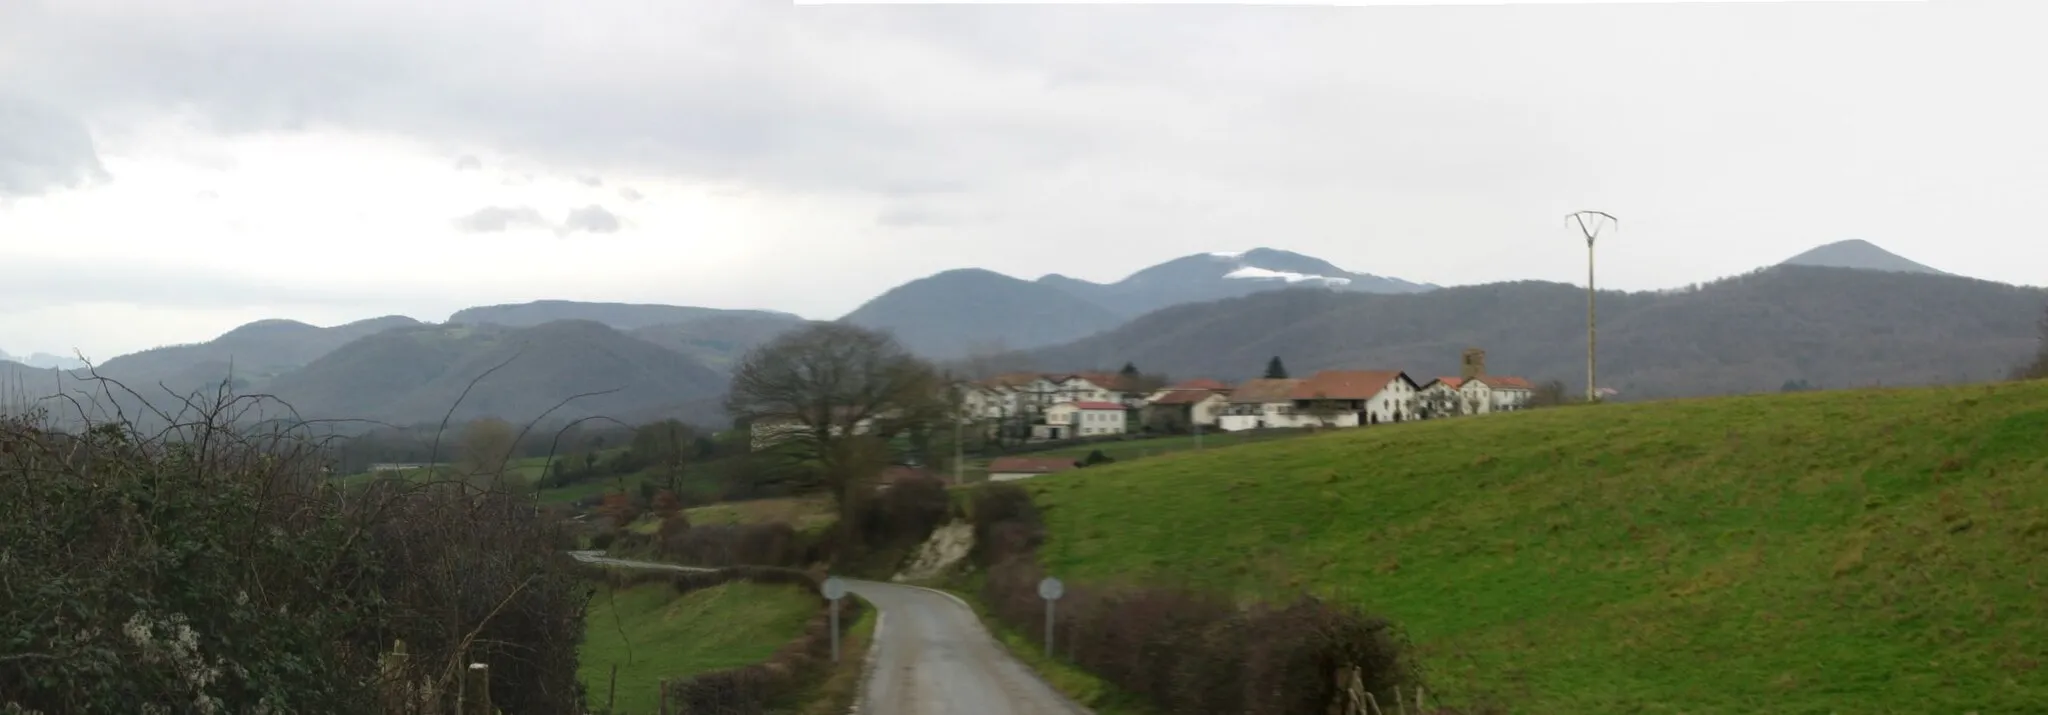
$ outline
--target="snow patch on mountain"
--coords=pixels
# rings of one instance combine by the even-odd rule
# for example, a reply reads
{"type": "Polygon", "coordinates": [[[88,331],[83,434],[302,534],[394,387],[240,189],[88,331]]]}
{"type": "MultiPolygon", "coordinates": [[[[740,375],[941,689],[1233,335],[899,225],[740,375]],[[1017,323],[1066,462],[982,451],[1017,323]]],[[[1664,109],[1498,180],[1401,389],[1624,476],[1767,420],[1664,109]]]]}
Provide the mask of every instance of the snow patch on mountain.
{"type": "Polygon", "coordinates": [[[1225,274],[1224,278],[1237,279],[1279,279],[1290,283],[1311,282],[1320,282],[1330,285],[1347,285],[1351,283],[1350,278],[1323,276],[1272,270],[1250,266],[1244,266],[1225,274]]]}
{"type": "Polygon", "coordinates": [[[1213,257],[1223,259],[1240,259],[1249,251],[1237,251],[1233,252],[1225,251],[1220,252],[1211,252],[1206,255],[1213,257]]]}

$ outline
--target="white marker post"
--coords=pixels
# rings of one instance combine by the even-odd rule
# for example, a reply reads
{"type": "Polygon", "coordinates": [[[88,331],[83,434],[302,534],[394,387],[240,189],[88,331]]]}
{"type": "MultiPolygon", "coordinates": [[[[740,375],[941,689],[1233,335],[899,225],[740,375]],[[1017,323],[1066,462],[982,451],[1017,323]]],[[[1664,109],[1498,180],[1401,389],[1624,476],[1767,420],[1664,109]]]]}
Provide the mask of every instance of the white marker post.
{"type": "Polygon", "coordinates": [[[1052,657],[1054,642],[1055,604],[1064,594],[1064,587],[1062,582],[1054,577],[1047,577],[1039,583],[1037,591],[1046,604],[1046,618],[1044,644],[1047,657],[1052,657]]]}
{"type": "Polygon", "coordinates": [[[826,579],[823,583],[821,588],[822,594],[829,602],[832,659],[835,663],[840,660],[839,602],[847,593],[846,583],[840,578],[835,576],[826,579]]]}

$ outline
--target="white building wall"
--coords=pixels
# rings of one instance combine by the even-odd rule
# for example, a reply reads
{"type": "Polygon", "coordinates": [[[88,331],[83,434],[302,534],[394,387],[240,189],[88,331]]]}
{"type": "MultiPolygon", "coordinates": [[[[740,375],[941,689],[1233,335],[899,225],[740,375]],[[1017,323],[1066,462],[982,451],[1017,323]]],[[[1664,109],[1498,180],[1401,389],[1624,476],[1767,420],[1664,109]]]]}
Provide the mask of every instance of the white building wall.
{"type": "Polygon", "coordinates": [[[1382,423],[1394,421],[1394,416],[1398,413],[1403,421],[1414,419],[1417,393],[1405,380],[1396,379],[1367,402],[1366,409],[1382,423]]]}
{"type": "Polygon", "coordinates": [[[1493,412],[1493,390],[1482,383],[1474,381],[1468,381],[1461,387],[1460,391],[1464,398],[1467,414],[1487,414],[1493,412]]]}

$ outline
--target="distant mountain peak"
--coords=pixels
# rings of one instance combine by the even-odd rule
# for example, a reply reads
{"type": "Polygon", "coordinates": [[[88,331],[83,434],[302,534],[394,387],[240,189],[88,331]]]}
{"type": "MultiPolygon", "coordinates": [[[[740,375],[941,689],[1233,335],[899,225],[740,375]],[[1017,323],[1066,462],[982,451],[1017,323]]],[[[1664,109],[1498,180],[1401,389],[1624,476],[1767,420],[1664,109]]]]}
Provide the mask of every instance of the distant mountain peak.
{"type": "Polygon", "coordinates": [[[1783,261],[1778,265],[1793,265],[1831,267],[1879,271],[1949,275],[1945,272],[1900,256],[1863,239],[1849,239],[1817,246],[1783,261]]]}

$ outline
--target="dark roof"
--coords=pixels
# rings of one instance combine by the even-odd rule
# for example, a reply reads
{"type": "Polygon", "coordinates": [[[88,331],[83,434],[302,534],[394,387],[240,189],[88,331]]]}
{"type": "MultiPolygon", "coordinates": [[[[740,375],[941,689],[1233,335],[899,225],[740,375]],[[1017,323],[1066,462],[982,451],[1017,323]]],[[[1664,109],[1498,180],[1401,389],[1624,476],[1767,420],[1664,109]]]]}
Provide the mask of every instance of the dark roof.
{"type": "Polygon", "coordinates": [[[1206,378],[1197,378],[1177,383],[1167,388],[1169,390],[1196,390],[1227,391],[1231,389],[1229,385],[1220,381],[1206,378]]]}
{"type": "Polygon", "coordinates": [[[1075,460],[1071,458],[1031,457],[1000,457],[991,462],[988,469],[989,473],[1044,473],[1062,471],[1076,467],[1075,460]]]}
{"type": "Polygon", "coordinates": [[[1295,400],[1327,399],[1334,400],[1364,400],[1372,398],[1404,374],[1399,370],[1361,371],[1357,370],[1335,370],[1319,372],[1296,387],[1290,395],[1295,400]]]}

